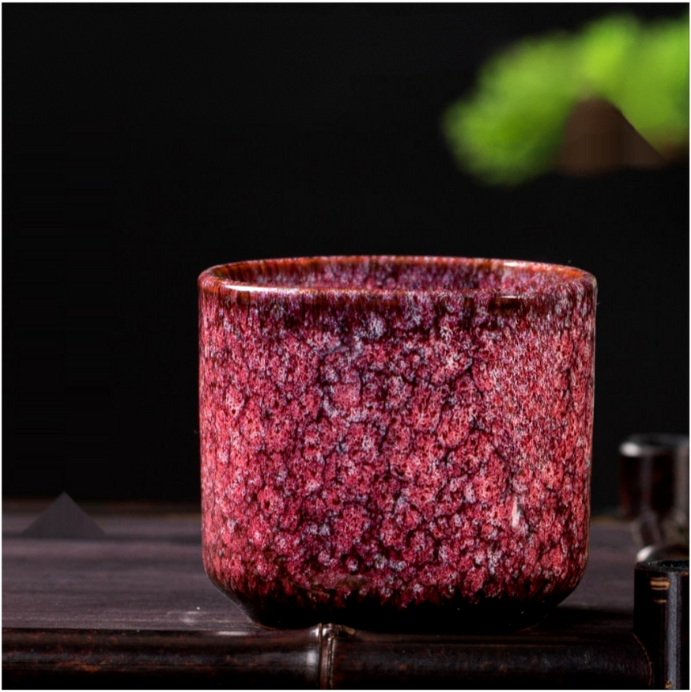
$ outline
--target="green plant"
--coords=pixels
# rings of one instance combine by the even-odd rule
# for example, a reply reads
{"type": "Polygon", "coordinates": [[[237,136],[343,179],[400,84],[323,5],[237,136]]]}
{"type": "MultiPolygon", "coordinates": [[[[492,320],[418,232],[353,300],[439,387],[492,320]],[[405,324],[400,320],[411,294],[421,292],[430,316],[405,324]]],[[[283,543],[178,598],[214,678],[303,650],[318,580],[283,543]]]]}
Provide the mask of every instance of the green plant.
{"type": "Polygon", "coordinates": [[[603,98],[611,102],[653,146],[663,153],[688,142],[689,118],[689,16],[644,25],[632,16],[616,15],[596,21],[577,34],[558,33],[525,40],[493,58],[482,68],[475,93],[451,105],[443,114],[442,125],[452,150],[461,166],[485,182],[493,184],[518,184],[543,173],[552,166],[559,149],[565,120],[578,102],[588,98],[603,98]]]}

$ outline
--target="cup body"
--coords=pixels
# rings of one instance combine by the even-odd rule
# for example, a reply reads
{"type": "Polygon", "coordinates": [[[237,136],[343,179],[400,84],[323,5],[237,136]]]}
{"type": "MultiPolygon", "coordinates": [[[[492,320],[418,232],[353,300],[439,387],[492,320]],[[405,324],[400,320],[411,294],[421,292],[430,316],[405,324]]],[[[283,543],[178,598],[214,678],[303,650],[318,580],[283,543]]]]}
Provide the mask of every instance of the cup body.
{"type": "Polygon", "coordinates": [[[329,257],[247,262],[215,267],[200,275],[200,422],[204,567],[212,581],[264,626],[296,628],[326,621],[369,629],[506,630],[530,625],[577,587],[587,561],[593,410],[596,282],[590,274],[570,267],[498,260],[413,257],[329,257]]]}

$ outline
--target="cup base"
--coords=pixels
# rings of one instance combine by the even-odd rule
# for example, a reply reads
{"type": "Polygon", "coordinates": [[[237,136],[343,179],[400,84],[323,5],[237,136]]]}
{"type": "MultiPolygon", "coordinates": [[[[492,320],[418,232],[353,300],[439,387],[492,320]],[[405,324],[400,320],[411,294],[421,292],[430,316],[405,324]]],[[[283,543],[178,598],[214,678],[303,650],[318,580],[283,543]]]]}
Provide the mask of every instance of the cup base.
{"type": "Polygon", "coordinates": [[[276,598],[267,598],[259,601],[224,592],[258,625],[271,629],[300,629],[328,623],[371,632],[443,634],[507,634],[531,628],[539,624],[567,594],[540,602],[512,602],[490,599],[474,604],[452,602],[441,605],[426,603],[410,606],[403,611],[386,605],[364,602],[350,602],[341,607],[315,605],[308,608],[276,598]]]}

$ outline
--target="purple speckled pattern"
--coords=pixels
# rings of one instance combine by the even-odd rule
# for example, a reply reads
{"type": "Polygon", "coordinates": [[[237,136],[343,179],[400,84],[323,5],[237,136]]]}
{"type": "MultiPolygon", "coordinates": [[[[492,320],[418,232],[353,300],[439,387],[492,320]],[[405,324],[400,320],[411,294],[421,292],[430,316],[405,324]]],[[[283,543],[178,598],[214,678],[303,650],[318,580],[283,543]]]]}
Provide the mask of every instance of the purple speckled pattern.
{"type": "MultiPolygon", "coordinates": [[[[398,257],[335,257],[247,262],[215,267],[200,275],[200,418],[204,566],[214,584],[258,613],[285,609],[336,617],[352,604],[399,614],[426,607],[465,609],[486,603],[553,604],[567,596],[579,582],[587,561],[594,381],[595,279],[579,269],[534,263],[454,258],[398,257]]],[[[277,612],[273,622],[290,626],[277,612]]]]}

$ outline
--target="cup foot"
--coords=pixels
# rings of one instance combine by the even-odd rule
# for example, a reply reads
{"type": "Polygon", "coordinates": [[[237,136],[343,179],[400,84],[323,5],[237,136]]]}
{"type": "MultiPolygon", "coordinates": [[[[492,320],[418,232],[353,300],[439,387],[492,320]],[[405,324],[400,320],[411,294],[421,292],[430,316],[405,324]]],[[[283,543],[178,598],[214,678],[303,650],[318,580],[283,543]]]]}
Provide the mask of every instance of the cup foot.
{"type": "Polygon", "coordinates": [[[299,629],[314,626],[320,623],[329,623],[374,632],[461,634],[506,634],[535,627],[564,597],[554,598],[539,603],[527,602],[512,602],[490,599],[476,604],[458,603],[448,603],[441,605],[425,603],[399,610],[386,605],[363,602],[351,602],[341,607],[325,606],[306,607],[274,598],[265,599],[261,601],[247,599],[234,594],[230,596],[257,625],[273,629],[299,629]]]}

